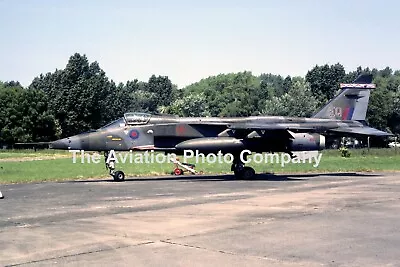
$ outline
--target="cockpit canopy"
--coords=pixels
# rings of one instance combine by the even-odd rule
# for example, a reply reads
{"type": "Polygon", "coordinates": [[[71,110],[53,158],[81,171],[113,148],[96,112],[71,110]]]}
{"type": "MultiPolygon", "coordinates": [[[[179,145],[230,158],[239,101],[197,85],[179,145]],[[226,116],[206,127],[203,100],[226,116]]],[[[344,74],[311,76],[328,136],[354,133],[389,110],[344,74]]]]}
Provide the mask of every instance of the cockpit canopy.
{"type": "Polygon", "coordinates": [[[125,113],[123,118],[120,118],[100,128],[101,130],[108,129],[119,128],[124,127],[128,125],[132,125],[147,124],[151,118],[151,114],[143,113],[133,112],[131,113],[125,113]]]}
{"type": "Polygon", "coordinates": [[[132,112],[130,113],[125,113],[124,116],[124,120],[126,124],[126,125],[130,125],[147,124],[148,123],[151,117],[151,114],[146,113],[132,112]]]}

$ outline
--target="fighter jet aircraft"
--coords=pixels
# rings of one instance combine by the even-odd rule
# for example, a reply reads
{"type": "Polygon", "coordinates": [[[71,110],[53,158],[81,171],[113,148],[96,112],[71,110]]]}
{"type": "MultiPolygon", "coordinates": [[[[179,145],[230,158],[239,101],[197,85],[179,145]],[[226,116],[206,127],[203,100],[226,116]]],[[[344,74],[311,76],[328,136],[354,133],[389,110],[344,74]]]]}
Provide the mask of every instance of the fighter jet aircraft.
{"type": "MultiPolygon", "coordinates": [[[[203,153],[231,153],[234,158],[231,168],[237,178],[251,179],[255,174],[254,169],[245,165],[243,161],[239,156],[240,152],[246,149],[256,153],[269,152],[282,152],[291,154],[295,151],[302,151],[321,150],[325,148],[325,134],[350,135],[386,136],[390,134],[367,126],[365,122],[370,92],[376,86],[372,83],[372,75],[361,75],[352,84],[340,84],[341,91],[330,101],[310,118],[272,116],[230,117],[221,118],[215,117],[183,117],[160,115],[153,115],[145,113],[126,113],[123,117],[97,130],[80,134],[52,142],[50,147],[54,149],[60,149],[94,151],[103,151],[107,154],[110,150],[119,151],[149,150],[171,152],[178,154],[186,150],[197,150],[203,153]]],[[[124,180],[125,174],[121,171],[116,171],[114,165],[108,166],[110,174],[116,182],[124,180]]]]}

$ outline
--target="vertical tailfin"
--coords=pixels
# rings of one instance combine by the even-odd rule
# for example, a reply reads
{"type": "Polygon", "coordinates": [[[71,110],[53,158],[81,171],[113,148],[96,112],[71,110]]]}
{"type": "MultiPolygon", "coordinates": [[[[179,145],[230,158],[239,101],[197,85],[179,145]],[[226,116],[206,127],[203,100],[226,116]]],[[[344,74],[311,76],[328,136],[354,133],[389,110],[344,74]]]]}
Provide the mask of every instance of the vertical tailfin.
{"type": "Polygon", "coordinates": [[[352,84],[340,84],[341,92],[331,100],[314,115],[313,118],[322,118],[344,120],[350,120],[365,121],[368,105],[370,93],[371,89],[375,88],[375,84],[372,84],[372,75],[368,74],[361,74],[352,84]]]}

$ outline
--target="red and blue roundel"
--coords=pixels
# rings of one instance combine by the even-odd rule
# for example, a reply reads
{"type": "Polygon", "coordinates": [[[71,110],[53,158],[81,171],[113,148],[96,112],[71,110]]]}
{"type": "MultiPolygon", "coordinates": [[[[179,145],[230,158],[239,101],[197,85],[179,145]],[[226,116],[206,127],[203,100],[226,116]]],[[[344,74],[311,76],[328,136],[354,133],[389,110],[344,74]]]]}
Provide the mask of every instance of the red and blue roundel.
{"type": "Polygon", "coordinates": [[[139,131],[135,129],[133,129],[129,131],[129,135],[131,139],[137,139],[139,136],[139,131]]]}

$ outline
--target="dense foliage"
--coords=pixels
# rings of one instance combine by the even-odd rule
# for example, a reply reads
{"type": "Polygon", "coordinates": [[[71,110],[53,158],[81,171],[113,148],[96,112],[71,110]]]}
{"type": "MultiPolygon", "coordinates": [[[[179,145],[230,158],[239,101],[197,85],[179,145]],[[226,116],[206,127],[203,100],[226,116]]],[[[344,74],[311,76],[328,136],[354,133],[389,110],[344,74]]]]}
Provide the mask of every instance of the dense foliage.
{"type": "Polygon", "coordinates": [[[303,77],[284,77],[272,74],[263,74],[256,76],[249,72],[222,74],[206,78],[179,90],[166,76],[151,76],[146,83],[135,79],[117,85],[108,78],[97,62],[90,63],[85,55],[74,54],[70,58],[65,68],[51,73],[41,74],[33,80],[28,88],[24,88],[17,82],[0,82],[0,144],[9,144],[20,142],[30,142],[47,141],[98,128],[110,121],[122,116],[127,111],[141,111],[155,113],[168,113],[184,116],[246,116],[263,114],[268,115],[309,116],[338,92],[340,82],[351,82],[361,73],[372,73],[377,87],[371,94],[367,120],[370,125],[377,128],[399,134],[400,130],[400,71],[393,71],[388,67],[381,70],[360,67],[354,71],[346,73],[342,64],[315,66],[303,77]]]}

